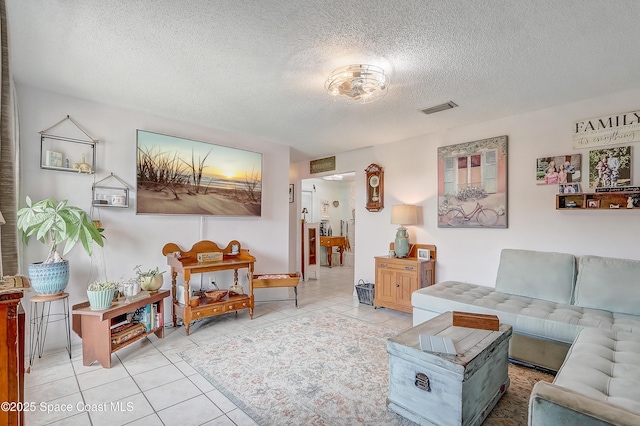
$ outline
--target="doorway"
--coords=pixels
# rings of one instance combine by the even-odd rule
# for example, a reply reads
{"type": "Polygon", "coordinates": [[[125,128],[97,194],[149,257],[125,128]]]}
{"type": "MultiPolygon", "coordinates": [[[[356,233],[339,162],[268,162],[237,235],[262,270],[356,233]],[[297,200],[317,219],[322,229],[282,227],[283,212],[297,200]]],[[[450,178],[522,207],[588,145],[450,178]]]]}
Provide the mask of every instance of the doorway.
{"type": "Polygon", "coordinates": [[[353,285],[353,275],[355,255],[355,172],[347,172],[319,178],[302,179],[301,184],[301,207],[307,209],[306,222],[317,223],[322,242],[327,242],[328,237],[344,237],[331,239],[333,243],[344,244],[342,251],[342,262],[340,262],[340,248],[336,246],[329,247],[321,245],[319,255],[320,274],[327,273],[332,269],[338,267],[346,270],[340,275],[345,277],[344,272],[350,271],[348,275],[350,279],[349,285],[353,285]]]}

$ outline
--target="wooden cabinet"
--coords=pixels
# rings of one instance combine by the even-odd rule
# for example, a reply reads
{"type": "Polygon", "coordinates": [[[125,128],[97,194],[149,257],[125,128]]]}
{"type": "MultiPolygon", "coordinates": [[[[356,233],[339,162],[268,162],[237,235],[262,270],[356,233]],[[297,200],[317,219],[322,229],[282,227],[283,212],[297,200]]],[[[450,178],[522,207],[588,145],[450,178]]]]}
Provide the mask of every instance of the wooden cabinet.
{"type": "Polygon", "coordinates": [[[435,246],[429,245],[415,245],[407,258],[391,258],[387,256],[375,258],[376,275],[374,291],[374,307],[385,307],[409,313],[412,313],[411,294],[417,290],[435,283],[435,246]],[[430,249],[433,257],[429,260],[417,259],[414,254],[418,247],[430,249]]]}
{"type": "Polygon", "coordinates": [[[165,290],[154,293],[149,297],[128,303],[121,297],[112,307],[105,310],[95,311],[91,310],[88,301],[72,306],[72,327],[75,333],[82,338],[83,360],[83,365],[87,366],[97,361],[105,368],[111,368],[111,354],[120,349],[153,333],[159,338],[163,338],[163,325],[159,324],[158,326],[113,346],[112,342],[111,327],[117,323],[129,313],[150,304],[155,304],[160,318],[164,319],[164,308],[163,299],[169,296],[169,291],[165,290]]]}
{"type": "Polygon", "coordinates": [[[314,279],[319,279],[319,264],[320,240],[319,223],[309,223],[303,221],[303,228],[302,255],[303,259],[302,272],[303,280],[307,282],[312,275],[314,279]]]}
{"type": "MultiPolygon", "coordinates": [[[[19,302],[24,294],[20,291],[0,294],[0,380],[0,402],[19,403],[24,402],[24,312],[19,302]]],[[[14,425],[23,424],[24,419],[21,411],[12,406],[9,410],[0,410],[0,425],[14,425]]]]}
{"type": "Polygon", "coordinates": [[[560,210],[593,209],[604,209],[608,210],[629,209],[640,209],[640,192],[636,191],[629,192],[623,191],[618,192],[606,192],[582,193],[556,194],[556,209],[560,210]]]}

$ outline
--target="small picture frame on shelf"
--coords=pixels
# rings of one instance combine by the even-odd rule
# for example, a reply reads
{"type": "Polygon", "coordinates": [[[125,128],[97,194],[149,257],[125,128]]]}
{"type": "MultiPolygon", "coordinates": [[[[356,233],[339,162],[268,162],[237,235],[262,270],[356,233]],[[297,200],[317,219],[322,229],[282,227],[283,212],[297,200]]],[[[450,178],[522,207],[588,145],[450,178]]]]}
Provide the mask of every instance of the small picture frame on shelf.
{"type": "Polygon", "coordinates": [[[600,208],[600,200],[598,199],[588,199],[587,202],[587,208],[600,208]]]}
{"type": "Polygon", "coordinates": [[[563,194],[580,193],[581,189],[579,183],[566,183],[562,184],[559,184],[559,186],[558,193],[563,194]]]}
{"type": "Polygon", "coordinates": [[[63,155],[62,153],[50,150],[47,150],[46,153],[45,161],[45,165],[51,167],[56,167],[60,168],[63,167],[63,155]]]}
{"type": "Polygon", "coordinates": [[[418,260],[429,260],[431,259],[430,250],[428,249],[418,248],[417,251],[417,256],[418,260]]]}

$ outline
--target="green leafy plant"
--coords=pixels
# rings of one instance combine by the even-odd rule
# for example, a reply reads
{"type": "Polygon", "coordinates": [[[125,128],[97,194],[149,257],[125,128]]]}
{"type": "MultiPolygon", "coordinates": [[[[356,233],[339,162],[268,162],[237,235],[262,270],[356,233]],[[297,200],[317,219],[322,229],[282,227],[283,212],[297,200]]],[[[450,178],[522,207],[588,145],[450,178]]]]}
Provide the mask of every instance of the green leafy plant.
{"type": "Polygon", "coordinates": [[[43,263],[55,263],[63,260],[57,250],[58,244],[65,242],[63,255],[67,254],[76,243],[80,241],[86,253],[90,256],[93,250],[93,242],[102,247],[104,243],[103,229],[96,227],[87,213],[78,207],[68,205],[68,200],[59,201],[52,199],[46,199],[33,203],[27,195],[26,200],[27,207],[17,210],[17,226],[23,240],[26,245],[32,236],[44,244],[49,244],[50,248],[46,259],[43,263]]]}
{"type": "Polygon", "coordinates": [[[118,285],[118,283],[110,281],[95,281],[88,286],[88,291],[98,291],[111,290],[115,290],[118,285]]]}
{"type": "Polygon", "coordinates": [[[158,275],[163,275],[165,271],[160,272],[158,267],[156,267],[147,271],[143,271],[140,269],[142,265],[137,265],[134,269],[139,279],[145,277],[150,277],[152,278],[158,275]]]}

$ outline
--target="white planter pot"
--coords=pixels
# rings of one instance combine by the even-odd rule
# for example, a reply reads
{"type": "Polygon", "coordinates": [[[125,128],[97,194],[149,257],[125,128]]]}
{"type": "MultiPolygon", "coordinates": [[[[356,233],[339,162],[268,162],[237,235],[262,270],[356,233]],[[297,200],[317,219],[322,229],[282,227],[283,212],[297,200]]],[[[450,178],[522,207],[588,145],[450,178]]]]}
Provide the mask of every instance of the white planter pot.
{"type": "Polygon", "coordinates": [[[87,294],[90,304],[91,310],[103,310],[107,309],[111,307],[113,303],[114,289],[107,289],[109,290],[91,291],[87,290],[87,294]]]}

